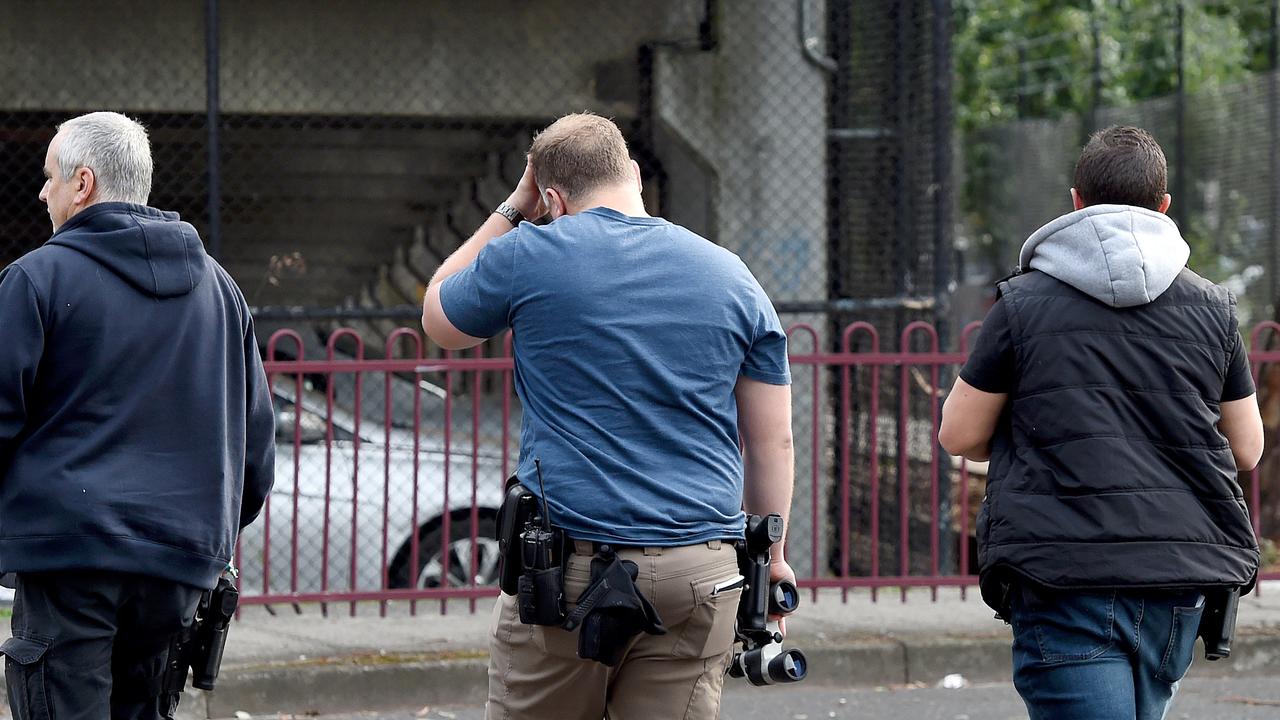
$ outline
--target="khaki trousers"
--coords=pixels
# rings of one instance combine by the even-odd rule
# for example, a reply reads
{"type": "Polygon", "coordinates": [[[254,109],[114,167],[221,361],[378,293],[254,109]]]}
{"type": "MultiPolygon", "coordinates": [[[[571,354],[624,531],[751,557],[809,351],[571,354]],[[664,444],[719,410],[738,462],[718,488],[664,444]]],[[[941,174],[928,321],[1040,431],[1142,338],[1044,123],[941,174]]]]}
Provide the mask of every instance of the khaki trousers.
{"type": "MultiPolygon", "coordinates": [[[[738,576],[737,553],[732,544],[715,541],[686,547],[623,549],[618,555],[637,564],[639,572],[636,584],[642,594],[654,605],[669,633],[661,636],[637,635],[616,668],[577,658],[578,631],[520,624],[515,597],[503,594],[495,605],[490,640],[488,720],[665,720],[669,719],[708,720],[717,718],[723,681],[731,656],[734,626],[741,588],[713,593],[713,588],[738,576]]],[[[590,582],[591,544],[577,542],[566,567],[565,599],[576,600],[590,582]]]]}

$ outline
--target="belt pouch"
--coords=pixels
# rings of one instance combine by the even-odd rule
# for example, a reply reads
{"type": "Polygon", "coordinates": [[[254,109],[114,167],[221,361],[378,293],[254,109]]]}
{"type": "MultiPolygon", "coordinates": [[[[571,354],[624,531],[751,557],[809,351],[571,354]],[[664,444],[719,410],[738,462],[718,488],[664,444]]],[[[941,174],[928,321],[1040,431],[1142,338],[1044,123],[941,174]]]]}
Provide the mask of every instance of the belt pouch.
{"type": "Polygon", "coordinates": [[[543,570],[527,570],[519,577],[518,600],[519,617],[522,623],[531,625],[560,626],[564,621],[563,574],[559,565],[543,570]]]}

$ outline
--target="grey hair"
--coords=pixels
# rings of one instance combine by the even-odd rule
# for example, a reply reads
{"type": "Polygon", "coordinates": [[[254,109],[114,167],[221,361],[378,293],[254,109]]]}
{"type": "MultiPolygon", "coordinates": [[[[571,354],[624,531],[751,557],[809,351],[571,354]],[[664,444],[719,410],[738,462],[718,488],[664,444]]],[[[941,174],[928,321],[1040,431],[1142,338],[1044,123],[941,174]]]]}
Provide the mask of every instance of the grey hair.
{"type": "Polygon", "coordinates": [[[57,154],[58,166],[64,181],[70,180],[79,168],[86,167],[93,171],[99,201],[115,201],[146,204],[151,190],[153,167],[150,145],[146,129],[137,121],[116,112],[94,112],[68,120],[59,126],[60,143],[57,154]]]}

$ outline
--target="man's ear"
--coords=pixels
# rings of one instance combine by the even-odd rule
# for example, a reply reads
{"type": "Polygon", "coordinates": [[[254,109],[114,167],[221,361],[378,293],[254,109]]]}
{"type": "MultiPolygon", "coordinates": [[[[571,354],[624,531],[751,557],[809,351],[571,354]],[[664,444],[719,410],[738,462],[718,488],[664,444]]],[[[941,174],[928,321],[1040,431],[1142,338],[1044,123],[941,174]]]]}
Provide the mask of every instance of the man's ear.
{"type": "Polygon", "coordinates": [[[562,194],[556,189],[552,187],[548,187],[545,192],[545,198],[544,203],[552,221],[560,217],[568,214],[567,204],[562,194]]]}
{"type": "Polygon", "coordinates": [[[637,162],[633,160],[630,160],[636,185],[638,191],[643,192],[643,184],[641,172],[637,162]]]}
{"type": "Polygon", "coordinates": [[[75,176],[75,180],[78,184],[77,191],[73,199],[74,205],[83,205],[92,197],[96,188],[96,179],[91,169],[86,167],[82,167],[77,169],[75,176]]]}
{"type": "Polygon", "coordinates": [[[1085,207],[1084,203],[1076,189],[1073,186],[1070,191],[1073,207],[1075,211],[1081,210],[1085,207]]]}
{"type": "Polygon", "coordinates": [[[1165,193],[1156,211],[1166,215],[1171,205],[1171,194],[1165,193]]]}

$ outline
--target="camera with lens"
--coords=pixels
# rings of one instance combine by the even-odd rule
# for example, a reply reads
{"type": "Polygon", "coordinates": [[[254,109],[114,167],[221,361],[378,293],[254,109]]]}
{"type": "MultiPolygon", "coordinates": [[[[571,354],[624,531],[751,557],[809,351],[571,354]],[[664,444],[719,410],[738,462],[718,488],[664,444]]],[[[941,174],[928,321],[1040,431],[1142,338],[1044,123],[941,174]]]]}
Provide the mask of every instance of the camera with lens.
{"type": "Polygon", "coordinates": [[[799,591],[789,580],[770,584],[771,547],[783,538],[784,524],[780,515],[771,514],[764,517],[753,515],[747,517],[745,540],[738,544],[739,569],[745,581],[737,616],[736,636],[743,649],[735,652],[729,671],[731,676],[745,679],[754,686],[799,682],[807,675],[807,661],[803,653],[796,649],[783,649],[783,638],[778,623],[769,621],[769,614],[782,615],[794,612],[799,606],[799,591]]]}

